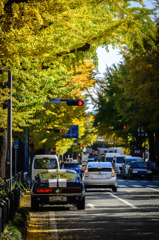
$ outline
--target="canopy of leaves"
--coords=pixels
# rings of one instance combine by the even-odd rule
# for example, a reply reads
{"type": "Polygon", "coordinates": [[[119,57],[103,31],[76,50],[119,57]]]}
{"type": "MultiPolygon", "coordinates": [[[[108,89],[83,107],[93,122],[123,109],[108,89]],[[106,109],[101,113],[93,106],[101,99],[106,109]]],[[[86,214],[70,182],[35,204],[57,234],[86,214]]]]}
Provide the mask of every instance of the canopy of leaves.
{"type": "MultiPolygon", "coordinates": [[[[66,1],[62,0],[32,0],[28,1],[12,0],[0,0],[0,89],[1,93],[0,104],[0,128],[7,128],[7,119],[6,102],[8,98],[7,81],[7,70],[12,71],[13,75],[13,127],[14,131],[19,132],[28,127],[37,132],[43,130],[47,138],[49,138],[48,133],[44,130],[49,127],[61,126],[65,124],[72,124],[72,119],[77,118],[81,120],[79,116],[84,114],[84,108],[80,111],[75,108],[70,108],[62,106],[44,106],[44,102],[48,101],[50,97],[69,97],[76,98],[81,97],[82,91],[89,88],[93,83],[88,77],[89,73],[94,70],[87,62],[87,66],[82,65],[83,61],[92,57],[97,47],[102,44],[106,45],[110,43],[114,45],[118,45],[127,44],[131,49],[135,40],[143,49],[143,39],[153,44],[152,40],[155,35],[155,30],[153,21],[148,16],[153,12],[142,8],[131,8],[129,3],[125,0],[102,1],[86,0],[81,0],[77,1],[71,0],[66,1]]],[[[37,145],[46,138],[40,137],[37,145]]]]}

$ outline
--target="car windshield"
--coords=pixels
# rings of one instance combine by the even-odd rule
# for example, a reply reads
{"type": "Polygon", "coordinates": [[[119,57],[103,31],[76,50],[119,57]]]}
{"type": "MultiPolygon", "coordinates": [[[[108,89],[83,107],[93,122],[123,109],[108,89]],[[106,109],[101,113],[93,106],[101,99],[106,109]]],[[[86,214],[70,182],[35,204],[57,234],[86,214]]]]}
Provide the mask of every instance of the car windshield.
{"type": "Polygon", "coordinates": [[[124,157],[117,157],[116,163],[123,163],[124,157]]]}
{"type": "Polygon", "coordinates": [[[57,160],[55,159],[35,159],[34,168],[37,169],[56,169],[58,168],[57,164],[57,160]]]}
{"type": "Polygon", "coordinates": [[[132,167],[135,168],[147,168],[147,164],[143,162],[136,162],[132,164],[132,167]]]}
{"type": "Polygon", "coordinates": [[[106,157],[106,162],[112,162],[113,161],[113,157],[106,157]]]}
{"type": "Polygon", "coordinates": [[[49,172],[39,172],[39,176],[41,180],[57,179],[67,179],[69,181],[74,181],[75,177],[75,173],[58,172],[53,172],[55,173],[49,172]]]}
{"type": "Polygon", "coordinates": [[[77,163],[76,163],[72,164],[74,163],[68,164],[67,163],[63,165],[63,167],[72,168],[76,168],[81,166],[77,163]]]}

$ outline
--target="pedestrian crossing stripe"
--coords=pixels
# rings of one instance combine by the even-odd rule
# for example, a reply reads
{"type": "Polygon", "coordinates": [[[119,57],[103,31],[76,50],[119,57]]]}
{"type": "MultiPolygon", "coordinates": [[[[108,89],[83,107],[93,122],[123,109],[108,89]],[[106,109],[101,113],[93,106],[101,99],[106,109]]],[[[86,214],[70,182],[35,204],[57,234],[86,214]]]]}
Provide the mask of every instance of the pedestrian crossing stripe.
{"type": "Polygon", "coordinates": [[[128,185],[130,186],[122,185],[117,185],[118,188],[132,188],[130,187],[139,188],[148,188],[146,187],[153,188],[159,188],[159,186],[155,185],[148,185],[144,186],[138,185],[128,185]]]}
{"type": "Polygon", "coordinates": [[[156,188],[158,188],[159,186],[153,185],[147,185],[147,187],[156,188]]]}
{"type": "Polygon", "coordinates": [[[119,187],[123,188],[126,188],[128,186],[124,185],[117,185],[117,187],[121,188],[119,187]]]}

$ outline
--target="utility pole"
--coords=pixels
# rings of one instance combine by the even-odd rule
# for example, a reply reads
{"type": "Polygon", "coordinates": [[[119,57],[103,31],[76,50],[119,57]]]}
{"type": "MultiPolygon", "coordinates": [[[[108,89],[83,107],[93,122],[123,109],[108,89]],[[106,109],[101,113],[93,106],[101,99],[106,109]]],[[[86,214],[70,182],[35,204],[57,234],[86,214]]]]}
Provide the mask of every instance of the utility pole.
{"type": "Polygon", "coordinates": [[[8,134],[7,138],[8,142],[7,147],[7,178],[10,178],[11,184],[11,191],[12,189],[12,72],[10,71],[8,71],[8,87],[10,90],[10,98],[8,100],[8,134]]]}

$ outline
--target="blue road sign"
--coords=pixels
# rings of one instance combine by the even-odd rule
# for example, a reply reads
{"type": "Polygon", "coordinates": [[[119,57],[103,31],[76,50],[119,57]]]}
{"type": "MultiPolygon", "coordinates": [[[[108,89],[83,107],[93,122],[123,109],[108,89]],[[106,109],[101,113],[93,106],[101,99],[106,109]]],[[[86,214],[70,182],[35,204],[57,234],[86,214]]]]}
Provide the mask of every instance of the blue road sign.
{"type": "Polygon", "coordinates": [[[62,137],[64,138],[78,138],[78,125],[73,125],[67,132],[67,134],[62,137]]]}

